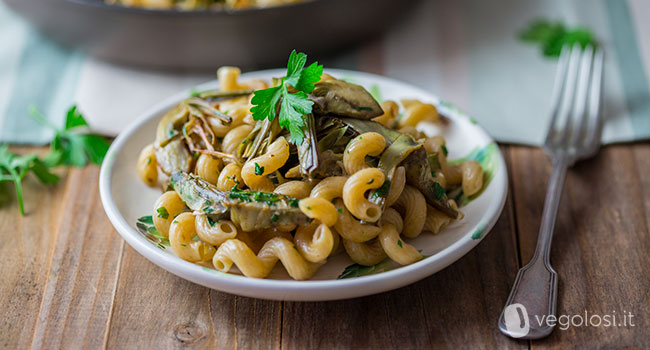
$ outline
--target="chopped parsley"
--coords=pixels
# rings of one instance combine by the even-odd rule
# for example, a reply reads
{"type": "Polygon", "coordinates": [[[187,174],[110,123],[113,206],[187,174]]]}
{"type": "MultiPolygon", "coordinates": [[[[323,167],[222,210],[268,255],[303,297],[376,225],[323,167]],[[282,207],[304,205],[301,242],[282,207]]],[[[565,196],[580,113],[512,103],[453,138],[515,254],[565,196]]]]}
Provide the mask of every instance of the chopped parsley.
{"type": "Polygon", "coordinates": [[[391,183],[390,180],[385,180],[383,184],[373,193],[372,198],[385,197],[386,197],[389,191],[391,183]]]}
{"type": "Polygon", "coordinates": [[[209,214],[213,213],[214,212],[214,208],[210,207],[204,207],[203,210],[204,213],[209,214]]]}
{"type": "Polygon", "coordinates": [[[275,223],[276,222],[279,220],[279,215],[276,213],[274,213],[271,217],[271,221],[275,223]]]}
{"type": "Polygon", "coordinates": [[[306,127],[304,115],[312,112],[313,101],[309,100],[307,94],[314,90],[314,84],[320,80],[324,67],[316,62],[305,68],[307,55],[293,50],[290,55],[287,65],[287,71],[286,76],[282,78],[279,85],[266,89],[255,91],[251,102],[253,106],[251,110],[254,120],[266,120],[273,121],[278,113],[277,105],[280,103],[278,119],[280,125],[289,131],[291,136],[291,142],[298,145],[302,144],[305,136],[304,129],[306,127]]]}
{"type": "Polygon", "coordinates": [[[436,199],[439,200],[440,200],[445,196],[446,192],[444,188],[437,182],[434,182],[434,194],[436,199]]]}
{"type": "Polygon", "coordinates": [[[368,184],[372,184],[374,181],[374,179],[370,179],[367,183],[368,184]]]}
{"type": "Polygon", "coordinates": [[[402,241],[400,240],[399,241],[398,239],[397,244],[401,249],[403,246],[402,241]]]}
{"type": "Polygon", "coordinates": [[[167,219],[169,218],[169,214],[166,208],[164,207],[160,207],[156,210],[158,218],[167,219]]]}
{"type": "Polygon", "coordinates": [[[207,219],[208,220],[208,224],[212,227],[218,222],[212,219],[212,218],[208,216],[207,219]]]}
{"type": "Polygon", "coordinates": [[[264,167],[259,165],[256,161],[254,164],[254,171],[255,175],[263,175],[264,171],[264,167]]]}
{"type": "Polygon", "coordinates": [[[343,212],[342,208],[340,208],[336,210],[340,213],[344,213],[343,212]]]}
{"type": "Polygon", "coordinates": [[[442,145],[441,148],[443,152],[443,153],[445,156],[446,158],[448,155],[448,150],[446,146],[447,145],[442,145]]]}
{"type": "Polygon", "coordinates": [[[372,110],[372,108],[367,106],[360,106],[356,108],[358,110],[356,111],[368,110],[372,110]]]}
{"type": "Polygon", "coordinates": [[[299,200],[295,198],[291,198],[291,197],[286,200],[288,201],[290,206],[294,208],[298,208],[299,206],[299,200]]]}
{"type": "Polygon", "coordinates": [[[236,191],[231,191],[229,194],[229,198],[232,199],[240,200],[242,201],[249,202],[251,201],[250,197],[251,193],[245,191],[240,190],[236,191]]]}
{"type": "Polygon", "coordinates": [[[272,206],[274,203],[279,201],[280,199],[278,195],[273,193],[261,192],[254,192],[253,195],[253,199],[257,202],[264,202],[270,206],[272,206]]]}

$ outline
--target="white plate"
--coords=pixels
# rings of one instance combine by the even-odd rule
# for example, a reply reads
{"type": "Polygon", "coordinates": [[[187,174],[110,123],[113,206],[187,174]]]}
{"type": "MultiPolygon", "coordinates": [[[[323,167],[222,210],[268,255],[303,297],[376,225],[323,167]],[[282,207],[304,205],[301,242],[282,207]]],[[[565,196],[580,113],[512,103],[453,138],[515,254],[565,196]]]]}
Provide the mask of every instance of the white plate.
{"type": "MultiPolygon", "coordinates": [[[[461,209],[465,214],[464,219],[453,223],[437,235],[423,234],[414,240],[406,240],[422,251],[426,258],[408,266],[398,267],[388,260],[372,268],[354,268],[348,269],[361,277],[337,278],[347,267],[353,264],[345,254],[332,257],[318,272],[311,281],[291,281],[279,262],[269,279],[254,279],[235,274],[227,274],[216,271],[208,265],[202,266],[185,261],[175,256],[170,247],[161,247],[136,229],[136,222],[139,217],[152,214],[153,204],[161,193],[158,189],[148,187],[141,182],[136,173],[136,160],[141,149],[153,141],[157,123],[167,110],[189,95],[190,91],[184,91],[164,101],[141,116],[115,139],[102,166],[100,177],[100,193],[104,208],[114,227],[131,246],[155,264],[176,275],[203,286],[238,295],[267,299],[307,301],[345,299],[373,294],[401,287],[426,277],[444,268],[459,259],[479,243],[496,222],[504,205],[507,191],[506,167],[500,151],[492,139],[472,120],[451,105],[420,89],[385,77],[364,73],[331,69],[327,73],[365,86],[369,91],[386,99],[397,100],[404,98],[413,98],[434,103],[441,113],[452,121],[448,126],[437,130],[431,125],[420,125],[427,132],[440,133],[446,138],[450,159],[458,159],[471,154],[479,158],[487,172],[488,184],[480,195],[461,209]]],[[[258,78],[266,79],[284,75],[285,70],[269,70],[244,74],[241,79],[258,78]]],[[[212,81],[196,88],[201,90],[218,87],[217,81],[212,81]]]]}

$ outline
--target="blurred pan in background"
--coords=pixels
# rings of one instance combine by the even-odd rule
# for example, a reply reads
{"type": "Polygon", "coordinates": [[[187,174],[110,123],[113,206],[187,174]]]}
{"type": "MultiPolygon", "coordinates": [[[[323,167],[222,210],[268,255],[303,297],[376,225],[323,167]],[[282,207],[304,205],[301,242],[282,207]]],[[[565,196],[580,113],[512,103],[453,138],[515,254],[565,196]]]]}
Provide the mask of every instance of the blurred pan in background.
{"type": "Polygon", "coordinates": [[[81,48],[92,56],[119,63],[165,69],[210,70],[222,65],[235,65],[246,68],[275,66],[286,62],[287,55],[294,48],[308,53],[312,58],[347,47],[359,42],[379,35],[417,0],[312,0],[284,6],[238,10],[200,10],[194,11],[154,10],[107,4],[99,0],[3,0],[9,7],[29,20],[44,34],[68,46],[81,48]]]}

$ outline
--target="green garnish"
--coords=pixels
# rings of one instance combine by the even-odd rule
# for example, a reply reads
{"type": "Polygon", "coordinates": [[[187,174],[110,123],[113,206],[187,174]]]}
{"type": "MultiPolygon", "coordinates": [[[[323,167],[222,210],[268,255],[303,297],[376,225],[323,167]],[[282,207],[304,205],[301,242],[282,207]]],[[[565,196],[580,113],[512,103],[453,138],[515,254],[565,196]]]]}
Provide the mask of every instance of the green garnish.
{"type": "Polygon", "coordinates": [[[39,159],[37,154],[33,154],[20,156],[10,152],[7,145],[0,145],[0,182],[7,181],[14,182],[17,197],[19,204],[21,214],[25,216],[22,188],[22,180],[30,170],[42,184],[54,184],[59,181],[59,177],[50,172],[48,165],[45,161],[39,159]]]}
{"type": "Polygon", "coordinates": [[[401,249],[403,246],[402,241],[400,240],[399,241],[398,239],[397,244],[401,249]]]}
{"type": "Polygon", "coordinates": [[[519,33],[519,39],[526,42],[534,43],[538,43],[541,47],[543,55],[547,57],[559,57],[564,46],[569,45],[580,44],[584,49],[587,45],[591,45],[595,48],[598,44],[593,33],[588,29],[583,27],[567,28],[561,21],[551,21],[543,19],[538,19],[530,24],[526,29],[519,33]]]}
{"type": "Polygon", "coordinates": [[[85,166],[89,161],[97,165],[101,164],[107,152],[110,145],[103,136],[87,133],[88,124],[81,113],[78,111],[76,106],[72,106],[67,112],[64,129],[60,129],[52,124],[32,105],[30,111],[31,116],[40,123],[50,128],[55,131],[55,135],[50,145],[50,152],[43,161],[50,167],[54,167],[60,165],[65,165],[79,167],[85,166]]]}
{"type": "Polygon", "coordinates": [[[166,208],[164,207],[160,207],[156,210],[158,218],[167,219],[169,218],[169,214],[166,208]]]}
{"type": "Polygon", "coordinates": [[[383,184],[372,194],[372,198],[385,197],[388,193],[390,188],[390,184],[391,184],[390,180],[385,180],[383,184]]]}
{"type": "Polygon", "coordinates": [[[437,182],[434,182],[434,194],[437,200],[441,200],[444,196],[446,193],[445,189],[437,182]]]}
{"type": "Polygon", "coordinates": [[[151,241],[157,244],[161,249],[165,249],[165,245],[166,246],[170,245],[169,239],[161,235],[155,227],[152,216],[144,216],[139,218],[136,224],[139,232],[141,233],[151,241]]]}
{"type": "Polygon", "coordinates": [[[372,108],[370,107],[364,106],[360,106],[356,108],[358,110],[356,111],[368,110],[372,110],[372,108]]]}
{"type": "Polygon", "coordinates": [[[198,236],[194,236],[192,239],[192,241],[199,241],[200,239],[201,238],[197,235],[198,236]]]}
{"type": "Polygon", "coordinates": [[[207,218],[208,222],[211,227],[215,227],[213,226],[218,222],[214,220],[211,217],[207,216],[207,218]]]}
{"type": "Polygon", "coordinates": [[[187,245],[183,243],[184,244],[180,244],[184,247],[187,247],[187,245]]]}
{"type": "Polygon", "coordinates": [[[374,181],[374,179],[370,179],[367,183],[368,184],[372,184],[374,181]]]}
{"type": "Polygon", "coordinates": [[[149,165],[150,164],[152,160],[151,157],[147,157],[146,164],[149,165]]]}
{"type": "Polygon", "coordinates": [[[445,156],[446,158],[448,155],[448,150],[446,146],[447,145],[442,145],[441,148],[443,152],[443,153],[445,156]]]}
{"type": "Polygon", "coordinates": [[[293,245],[293,248],[297,251],[298,251],[298,247],[297,249],[296,245],[293,245]]]}
{"type": "Polygon", "coordinates": [[[205,207],[204,209],[203,207],[203,212],[207,214],[210,214],[214,212],[214,208],[210,207],[205,207]]]}
{"type": "Polygon", "coordinates": [[[279,86],[272,87],[267,89],[255,91],[251,102],[253,106],[251,110],[254,120],[266,120],[273,121],[277,113],[277,104],[280,103],[279,124],[290,132],[291,142],[297,145],[302,144],[305,136],[304,129],[306,125],[303,116],[312,112],[313,102],[309,100],[307,94],[313,91],[315,83],[319,81],[324,68],[316,62],[305,68],[307,55],[293,50],[289,57],[286,76],[281,79],[279,86]]]}
{"type": "Polygon", "coordinates": [[[264,167],[259,165],[256,161],[254,164],[254,171],[255,175],[263,175],[264,171],[264,167]]]}
{"type": "Polygon", "coordinates": [[[289,202],[290,206],[294,208],[298,208],[299,206],[299,200],[295,198],[288,198],[287,201],[289,202]]]}
{"type": "Polygon", "coordinates": [[[277,222],[279,219],[279,217],[277,213],[274,213],[271,217],[271,221],[273,222],[277,222]]]}
{"type": "Polygon", "coordinates": [[[240,190],[236,191],[231,191],[229,194],[229,198],[231,199],[235,199],[243,201],[250,202],[251,201],[250,197],[251,193],[245,191],[240,190]]]}
{"type": "Polygon", "coordinates": [[[340,208],[336,210],[340,213],[343,213],[343,210],[340,208]]]}
{"type": "Polygon", "coordinates": [[[276,202],[280,200],[279,196],[277,194],[264,192],[254,192],[253,195],[253,199],[258,202],[264,202],[270,206],[271,206],[276,202]]]}

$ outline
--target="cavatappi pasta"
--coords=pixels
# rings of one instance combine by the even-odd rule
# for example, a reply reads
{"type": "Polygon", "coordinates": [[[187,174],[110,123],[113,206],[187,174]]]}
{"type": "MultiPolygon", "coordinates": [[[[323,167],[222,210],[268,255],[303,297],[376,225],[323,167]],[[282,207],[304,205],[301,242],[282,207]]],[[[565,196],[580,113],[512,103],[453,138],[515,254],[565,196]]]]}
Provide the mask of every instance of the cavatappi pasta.
{"type": "Polygon", "coordinates": [[[380,105],[362,88],[324,74],[309,97],[314,104],[313,113],[302,117],[312,123],[303,144],[295,145],[288,131],[275,120],[255,121],[250,113],[252,92],[270,86],[263,81],[240,81],[240,69],[233,67],[222,67],[218,72],[220,89],[198,94],[181,103],[161,120],[155,142],[142,150],[137,162],[137,174],[146,185],[167,188],[153,206],[153,224],[161,235],[169,238],[171,248],[182,260],[211,265],[217,270],[225,272],[237,271],[247,277],[266,278],[279,262],[293,280],[309,279],[335,254],[346,253],[355,263],[370,266],[389,258],[398,264],[408,265],[424,258],[410,240],[424,233],[436,234],[463,216],[447,193],[462,191],[467,197],[480,193],[483,186],[483,170],[477,161],[448,162],[446,140],[441,136],[428,137],[416,128],[420,122],[438,123],[441,117],[434,105],[416,100],[385,101],[380,105]],[[360,95],[338,96],[341,92],[360,95]],[[355,101],[367,101],[356,107],[355,101]],[[328,104],[328,97],[338,102],[328,104]],[[343,107],[340,101],[351,104],[343,107]]]}

